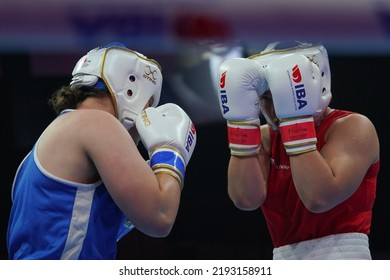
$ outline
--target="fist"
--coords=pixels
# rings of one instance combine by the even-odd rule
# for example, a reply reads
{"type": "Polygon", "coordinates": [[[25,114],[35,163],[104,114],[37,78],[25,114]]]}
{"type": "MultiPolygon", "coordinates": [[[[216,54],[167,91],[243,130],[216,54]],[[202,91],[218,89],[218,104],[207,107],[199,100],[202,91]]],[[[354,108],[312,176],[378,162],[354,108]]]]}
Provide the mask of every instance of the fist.
{"type": "Polygon", "coordinates": [[[168,103],[155,108],[151,107],[144,110],[136,119],[136,127],[139,133],[142,142],[149,153],[151,166],[155,173],[160,172],[168,172],[178,180],[182,186],[185,170],[194,151],[197,139],[196,129],[188,115],[177,104],[168,103]]]}

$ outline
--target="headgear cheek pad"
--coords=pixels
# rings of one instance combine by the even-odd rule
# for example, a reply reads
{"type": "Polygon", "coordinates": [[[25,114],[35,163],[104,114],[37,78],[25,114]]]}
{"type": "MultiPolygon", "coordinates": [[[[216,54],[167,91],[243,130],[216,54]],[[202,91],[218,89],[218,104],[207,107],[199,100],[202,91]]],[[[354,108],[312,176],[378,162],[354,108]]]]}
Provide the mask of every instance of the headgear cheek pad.
{"type": "Polygon", "coordinates": [[[315,114],[312,116],[316,119],[325,111],[328,106],[330,102],[332,97],[331,88],[331,79],[329,61],[327,52],[323,45],[302,44],[292,48],[284,49],[275,49],[277,43],[272,43],[263,51],[259,54],[254,54],[248,58],[253,59],[262,65],[262,67],[266,67],[269,62],[282,56],[286,56],[292,54],[299,54],[305,56],[312,64],[313,69],[313,73],[319,73],[318,77],[312,77],[318,79],[321,85],[321,92],[318,97],[319,98],[318,107],[315,114]]]}
{"type": "Polygon", "coordinates": [[[94,49],[89,52],[78,61],[72,73],[73,77],[70,84],[71,88],[90,87],[97,87],[102,80],[112,96],[115,109],[116,116],[126,128],[128,130],[134,126],[135,119],[142,111],[148,103],[151,97],[153,102],[151,106],[156,107],[159,103],[162,85],[162,75],[160,66],[155,60],[150,59],[139,53],[121,46],[116,45],[107,47],[101,47],[94,49]]]}

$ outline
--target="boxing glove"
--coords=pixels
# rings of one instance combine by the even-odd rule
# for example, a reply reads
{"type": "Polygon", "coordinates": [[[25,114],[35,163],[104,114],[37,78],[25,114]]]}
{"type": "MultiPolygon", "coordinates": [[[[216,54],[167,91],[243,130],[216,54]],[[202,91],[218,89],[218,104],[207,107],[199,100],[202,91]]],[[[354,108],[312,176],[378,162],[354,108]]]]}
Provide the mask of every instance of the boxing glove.
{"type": "Polygon", "coordinates": [[[317,141],[313,116],[319,106],[321,91],[321,73],[318,67],[305,56],[300,54],[291,54],[274,59],[269,63],[265,69],[265,75],[272,95],[275,113],[280,121],[279,128],[284,146],[288,155],[294,155],[304,153],[315,150],[317,141]]]}
{"type": "Polygon", "coordinates": [[[227,121],[228,138],[229,146],[232,155],[239,156],[248,156],[256,154],[259,152],[261,144],[260,121],[259,117],[260,111],[259,102],[259,98],[265,91],[267,86],[262,67],[254,61],[244,58],[233,58],[224,61],[219,68],[219,102],[222,115],[227,121]]]}
{"type": "Polygon", "coordinates": [[[177,105],[172,103],[168,103],[155,108],[151,107],[144,110],[136,119],[136,126],[142,142],[149,154],[151,167],[155,173],[164,172],[169,174],[175,178],[183,188],[185,170],[193,153],[197,140],[196,129],[188,115],[177,105]]]}

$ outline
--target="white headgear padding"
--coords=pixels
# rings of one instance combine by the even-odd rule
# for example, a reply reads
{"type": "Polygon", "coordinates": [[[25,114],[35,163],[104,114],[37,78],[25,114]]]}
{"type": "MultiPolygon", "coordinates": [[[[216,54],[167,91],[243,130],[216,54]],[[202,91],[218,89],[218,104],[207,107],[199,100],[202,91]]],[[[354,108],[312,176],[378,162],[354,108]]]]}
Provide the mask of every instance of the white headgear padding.
{"type": "Polygon", "coordinates": [[[322,44],[318,44],[314,45],[306,43],[300,43],[296,46],[291,48],[281,49],[276,49],[278,42],[276,42],[268,45],[266,49],[258,54],[253,55],[248,58],[253,59],[259,63],[264,67],[271,61],[282,56],[286,56],[292,54],[299,54],[303,55],[308,58],[309,61],[312,62],[313,66],[318,68],[320,74],[320,78],[319,78],[322,89],[319,98],[318,107],[315,114],[312,116],[316,119],[325,111],[328,106],[330,102],[332,97],[331,88],[331,78],[329,62],[328,56],[327,52],[325,48],[322,44]]]}
{"type": "Polygon", "coordinates": [[[161,68],[157,61],[148,58],[142,54],[124,47],[124,45],[114,43],[105,47],[99,47],[90,51],[78,61],[72,73],[73,77],[70,84],[71,88],[92,87],[101,88],[101,81],[112,95],[116,116],[128,130],[134,126],[135,119],[143,110],[151,98],[153,98],[151,106],[156,107],[159,103],[162,85],[162,77],[161,68]]]}

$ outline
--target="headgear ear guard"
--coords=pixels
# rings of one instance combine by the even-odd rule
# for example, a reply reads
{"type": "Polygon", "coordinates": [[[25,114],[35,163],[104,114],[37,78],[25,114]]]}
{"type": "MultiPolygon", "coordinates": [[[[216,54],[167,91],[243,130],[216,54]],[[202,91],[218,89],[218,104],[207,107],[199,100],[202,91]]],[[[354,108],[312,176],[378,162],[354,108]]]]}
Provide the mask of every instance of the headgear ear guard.
{"type": "Polygon", "coordinates": [[[126,128],[128,130],[134,126],[135,119],[142,111],[148,103],[151,97],[153,100],[152,106],[156,107],[160,99],[162,84],[162,77],[161,68],[157,61],[148,58],[142,54],[127,48],[122,43],[113,43],[106,46],[96,48],[90,51],[78,61],[72,73],[73,77],[70,84],[71,88],[91,87],[99,89],[107,88],[112,96],[116,116],[126,128]]]}
{"type": "MultiPolygon", "coordinates": [[[[262,65],[263,68],[267,67],[267,64],[271,61],[282,56],[293,54],[300,54],[308,58],[309,61],[314,65],[312,66],[318,68],[320,75],[319,79],[321,84],[322,91],[319,97],[318,95],[319,100],[318,104],[319,104],[315,114],[312,116],[316,119],[325,111],[328,106],[330,102],[332,97],[331,90],[331,79],[329,61],[327,52],[323,45],[319,44],[315,45],[309,44],[302,44],[302,43],[295,47],[284,49],[275,49],[278,43],[270,43],[266,49],[258,54],[253,55],[248,58],[253,59],[262,65]]],[[[265,115],[266,119],[268,117],[265,115]]]]}

